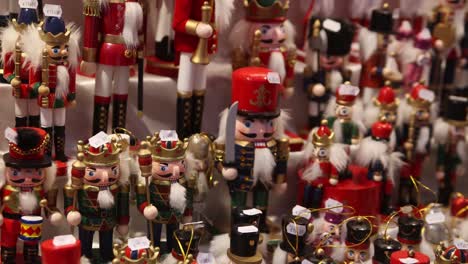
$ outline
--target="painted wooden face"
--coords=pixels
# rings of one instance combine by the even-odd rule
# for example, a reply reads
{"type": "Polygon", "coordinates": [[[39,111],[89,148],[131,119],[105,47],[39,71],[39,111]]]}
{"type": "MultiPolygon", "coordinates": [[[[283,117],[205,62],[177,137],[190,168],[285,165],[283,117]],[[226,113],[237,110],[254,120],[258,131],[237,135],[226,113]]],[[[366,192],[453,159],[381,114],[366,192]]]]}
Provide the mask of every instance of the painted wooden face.
{"type": "Polygon", "coordinates": [[[153,161],[152,164],[152,176],[154,179],[161,180],[177,180],[182,177],[184,172],[186,168],[184,160],[176,160],[178,161],[165,162],[153,161]]]}
{"type": "Polygon", "coordinates": [[[272,139],[276,129],[274,123],[275,119],[262,119],[250,118],[241,116],[237,116],[236,122],[236,126],[235,139],[240,140],[254,142],[264,142],[268,141],[272,139]]]}
{"type": "Polygon", "coordinates": [[[350,247],[351,248],[347,248],[345,252],[345,260],[349,261],[353,261],[355,263],[360,263],[369,260],[370,256],[369,253],[369,249],[364,249],[366,250],[360,249],[358,249],[350,247]]]}
{"type": "Polygon", "coordinates": [[[336,108],[335,113],[338,119],[347,120],[351,120],[352,116],[353,110],[351,106],[339,105],[337,105],[336,108]]]}
{"type": "Polygon", "coordinates": [[[52,62],[58,63],[62,63],[66,61],[68,58],[69,52],[68,47],[69,49],[68,44],[64,44],[60,45],[46,45],[46,47],[49,57],[50,58],[52,62]]]}
{"type": "Polygon", "coordinates": [[[42,185],[44,181],[46,176],[46,172],[44,168],[30,168],[24,169],[18,168],[6,167],[5,174],[6,178],[6,182],[10,185],[16,187],[31,188],[42,185]]]}
{"type": "Polygon", "coordinates": [[[120,176],[120,172],[119,165],[117,164],[113,166],[86,167],[84,179],[84,183],[89,185],[101,187],[106,187],[111,185],[115,183],[119,180],[120,176]]]}
{"type": "Polygon", "coordinates": [[[253,23],[250,32],[250,36],[255,36],[255,31],[259,29],[261,33],[260,46],[261,49],[278,49],[283,45],[287,38],[287,34],[283,23],[253,23]]]}

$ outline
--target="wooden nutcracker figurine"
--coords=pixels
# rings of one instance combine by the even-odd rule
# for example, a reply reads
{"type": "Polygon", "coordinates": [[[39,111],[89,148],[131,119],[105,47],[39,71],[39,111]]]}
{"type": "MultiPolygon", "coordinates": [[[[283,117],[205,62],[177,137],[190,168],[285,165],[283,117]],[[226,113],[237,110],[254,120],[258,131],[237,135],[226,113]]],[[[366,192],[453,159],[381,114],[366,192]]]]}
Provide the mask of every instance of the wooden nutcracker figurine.
{"type": "Polygon", "coordinates": [[[57,188],[55,187],[56,169],[51,162],[50,158],[44,151],[49,139],[48,135],[43,129],[28,127],[7,129],[5,137],[9,140],[9,152],[3,155],[4,167],[0,173],[0,186],[1,202],[0,213],[1,235],[1,262],[7,264],[16,264],[16,248],[18,238],[24,242],[23,253],[25,263],[41,263],[38,256],[38,247],[42,232],[43,216],[47,217],[53,225],[58,225],[62,220],[62,215],[56,207],[57,188]]]}
{"type": "Polygon", "coordinates": [[[361,217],[358,217],[351,219],[346,222],[346,232],[345,243],[346,248],[344,252],[344,263],[363,263],[368,264],[373,263],[371,259],[370,251],[371,237],[373,228],[371,222],[367,218],[361,217]]]}
{"type": "Polygon", "coordinates": [[[232,29],[229,39],[233,49],[232,58],[233,70],[247,66],[259,66],[266,67],[280,74],[281,81],[285,88],[285,95],[292,95],[294,87],[294,69],[296,57],[296,48],[294,43],[295,33],[294,27],[287,18],[287,12],[289,8],[289,0],[252,0],[248,1],[244,1],[244,7],[246,11],[246,15],[245,19],[239,21],[232,29]]]}
{"type": "Polygon", "coordinates": [[[93,258],[92,249],[94,232],[99,232],[99,241],[100,261],[105,262],[112,261],[114,257],[113,252],[113,232],[115,227],[120,236],[124,236],[128,233],[129,213],[129,192],[128,171],[121,168],[120,155],[122,151],[122,146],[114,137],[110,142],[107,135],[102,132],[89,139],[89,143],[85,145],[81,140],[77,144],[77,159],[73,164],[70,183],[65,186],[64,195],[64,210],[67,215],[67,220],[70,225],[79,227],[79,238],[81,242],[81,254],[89,259],[93,258]]]}
{"type": "Polygon", "coordinates": [[[390,260],[389,257],[393,252],[400,251],[401,249],[401,243],[394,239],[390,237],[379,237],[373,241],[374,251],[374,255],[372,256],[372,260],[374,264],[390,264],[390,260]]]}
{"type": "Polygon", "coordinates": [[[114,243],[114,253],[115,257],[112,263],[121,263],[128,264],[137,263],[148,264],[159,263],[158,260],[160,256],[158,247],[154,247],[146,236],[141,237],[129,238],[126,243],[122,244],[114,243]]]}
{"type": "Polygon", "coordinates": [[[15,127],[23,127],[27,126],[34,127],[39,127],[40,123],[39,110],[39,106],[37,103],[37,96],[29,82],[30,62],[26,59],[26,55],[22,49],[23,43],[20,36],[24,34],[29,25],[35,25],[39,24],[37,12],[37,1],[32,1],[20,1],[21,7],[18,19],[13,19],[1,33],[2,53],[1,61],[4,69],[3,76],[7,82],[11,84],[12,90],[12,94],[15,100],[15,127]]]}
{"type": "Polygon", "coordinates": [[[327,120],[322,120],[321,126],[311,131],[304,152],[305,155],[304,160],[306,163],[305,167],[299,171],[300,180],[298,195],[298,203],[308,208],[320,208],[322,205],[322,194],[324,186],[337,185],[339,180],[339,174],[346,170],[349,160],[348,155],[342,144],[334,143],[335,134],[328,126],[327,120]]]}
{"type": "Polygon", "coordinates": [[[422,229],[424,226],[424,221],[415,217],[411,212],[403,213],[398,219],[398,231],[397,240],[402,244],[402,250],[411,250],[420,251],[420,244],[422,240],[422,229]]]}
{"type": "Polygon", "coordinates": [[[143,45],[139,40],[139,33],[143,25],[143,10],[138,0],[83,0],[85,21],[84,29],[83,52],[81,67],[82,72],[88,74],[96,73],[96,83],[94,97],[93,135],[101,131],[107,132],[110,101],[113,105],[112,120],[112,128],[125,127],[130,73],[130,66],[135,65],[137,61],[138,53],[142,51],[143,45]]]}
{"type": "Polygon", "coordinates": [[[39,104],[41,117],[41,126],[50,136],[51,140],[47,150],[48,154],[52,156],[52,145],[55,149],[55,153],[54,160],[66,162],[67,158],[65,154],[65,136],[66,108],[76,105],[75,99],[76,85],[76,69],[78,62],[80,34],[78,29],[71,24],[66,26],[62,16],[61,18],[62,11],[61,7],[57,5],[46,5],[44,8],[46,17],[43,26],[38,30],[31,27],[28,30],[22,37],[24,51],[27,55],[27,60],[30,60],[30,65],[29,83],[33,88],[33,92],[38,94],[37,103],[39,104]]]}
{"type": "Polygon", "coordinates": [[[382,8],[373,10],[372,13],[369,29],[364,28],[360,30],[359,39],[361,54],[361,60],[363,64],[361,73],[360,86],[363,90],[363,99],[365,104],[370,103],[372,98],[377,94],[379,89],[384,85],[385,80],[388,80],[392,82],[401,82],[402,76],[398,68],[398,65],[395,59],[395,54],[387,50],[390,39],[390,35],[393,30],[393,19],[391,10],[389,10],[389,6],[385,3],[382,8]]]}
{"type": "Polygon", "coordinates": [[[176,56],[179,57],[179,72],[177,84],[177,132],[181,139],[187,138],[192,134],[200,132],[202,123],[205,93],[207,80],[207,71],[206,66],[210,61],[210,55],[215,53],[217,49],[218,30],[223,31],[229,24],[234,4],[234,0],[175,0],[174,16],[172,25],[175,32],[175,46],[176,56]]]}
{"type": "Polygon", "coordinates": [[[371,135],[362,140],[356,153],[356,161],[359,165],[367,168],[368,170],[367,175],[369,180],[373,180],[381,183],[381,187],[380,212],[386,215],[390,214],[394,208],[392,201],[392,191],[394,183],[397,181],[399,169],[403,164],[402,158],[404,154],[397,152],[393,152],[389,142],[393,128],[391,124],[387,122],[384,117],[384,119],[373,124],[371,128],[371,135]]]}
{"type": "Polygon", "coordinates": [[[227,262],[217,262],[228,264],[228,263],[237,264],[258,264],[263,263],[263,257],[257,249],[261,241],[260,236],[260,232],[257,226],[253,225],[245,224],[238,224],[231,227],[230,238],[230,245],[227,251],[227,262]]]}
{"type": "Polygon", "coordinates": [[[401,250],[399,251],[393,252],[390,256],[390,264],[404,264],[408,263],[421,264],[427,264],[431,263],[430,258],[426,255],[422,253],[415,250],[401,250]]]}
{"type": "Polygon", "coordinates": [[[408,48],[409,52],[405,54],[407,58],[406,60],[408,63],[403,68],[403,84],[404,92],[409,92],[411,88],[413,83],[421,81],[428,82],[430,79],[431,64],[433,55],[432,52],[432,39],[430,31],[425,27],[421,32],[417,34],[414,41],[414,45],[412,48],[408,48]]]}
{"type": "Polygon", "coordinates": [[[252,67],[246,67],[234,71],[232,77],[232,107],[221,114],[220,129],[219,137],[216,141],[216,157],[218,161],[218,168],[228,183],[231,197],[231,207],[246,206],[248,193],[252,192],[254,196],[253,207],[261,210],[262,214],[259,225],[261,232],[267,232],[266,221],[269,191],[275,184],[278,191],[286,190],[286,181],[287,163],[289,156],[289,141],[284,134],[284,124],[285,114],[281,112],[278,106],[279,91],[282,87],[279,74],[266,68],[252,67]]]}
{"type": "Polygon", "coordinates": [[[461,95],[459,91],[449,93],[446,99],[445,109],[442,113],[441,117],[437,119],[434,125],[434,142],[437,147],[436,175],[439,185],[438,201],[448,206],[451,195],[455,190],[456,182],[457,178],[463,176],[465,172],[464,165],[468,157],[467,149],[468,127],[467,115],[468,105],[468,97],[461,95]]]}
{"type": "Polygon", "coordinates": [[[426,86],[420,83],[415,83],[410,93],[406,94],[406,98],[400,102],[398,110],[397,121],[396,125],[400,131],[401,140],[396,149],[405,155],[404,160],[406,163],[402,168],[400,172],[399,201],[401,207],[408,204],[417,205],[417,193],[409,176],[419,179],[421,175],[422,163],[429,153],[430,140],[432,133],[432,128],[431,123],[433,115],[433,109],[431,106],[435,96],[434,92],[430,91],[426,86]]]}
{"type": "Polygon", "coordinates": [[[185,176],[185,156],[186,146],[182,141],[178,140],[178,136],[176,132],[171,130],[161,130],[141,143],[141,148],[138,155],[142,179],[137,188],[137,206],[139,210],[150,223],[148,235],[156,247],[161,247],[161,234],[163,225],[167,226],[166,227],[167,250],[177,247],[177,243],[172,235],[178,228],[180,222],[191,222],[192,210],[193,190],[187,187],[187,182],[185,176]]]}
{"type": "Polygon", "coordinates": [[[333,94],[341,84],[351,79],[351,70],[347,69],[345,62],[345,57],[349,54],[354,35],[354,28],[348,21],[327,19],[322,20],[316,19],[311,19],[308,24],[311,29],[308,35],[308,45],[306,46],[307,62],[307,66],[304,70],[304,87],[307,93],[309,101],[309,113],[309,129],[319,126],[325,109],[331,94],[333,94]]]}
{"type": "Polygon", "coordinates": [[[192,264],[197,264],[197,257],[199,252],[199,248],[200,242],[203,237],[204,231],[203,226],[204,228],[203,222],[186,223],[179,229],[175,230],[171,235],[176,242],[168,255],[161,263],[164,264],[177,264],[181,263],[192,264]]]}
{"type": "Polygon", "coordinates": [[[468,259],[468,257],[465,249],[461,249],[456,246],[458,245],[445,246],[443,243],[439,245],[435,248],[436,259],[434,263],[441,264],[458,264],[467,263],[468,259]]]}

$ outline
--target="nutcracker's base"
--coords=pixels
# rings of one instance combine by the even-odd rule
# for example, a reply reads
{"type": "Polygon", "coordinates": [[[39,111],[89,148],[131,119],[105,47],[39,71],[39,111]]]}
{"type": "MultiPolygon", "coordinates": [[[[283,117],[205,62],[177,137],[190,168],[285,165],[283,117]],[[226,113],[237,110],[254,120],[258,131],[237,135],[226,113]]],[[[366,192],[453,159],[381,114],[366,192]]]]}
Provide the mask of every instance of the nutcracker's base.
{"type": "Polygon", "coordinates": [[[172,62],[169,62],[158,59],[157,57],[152,56],[146,58],[147,62],[145,71],[152,74],[174,78],[178,77],[178,73],[179,67],[172,62]]]}

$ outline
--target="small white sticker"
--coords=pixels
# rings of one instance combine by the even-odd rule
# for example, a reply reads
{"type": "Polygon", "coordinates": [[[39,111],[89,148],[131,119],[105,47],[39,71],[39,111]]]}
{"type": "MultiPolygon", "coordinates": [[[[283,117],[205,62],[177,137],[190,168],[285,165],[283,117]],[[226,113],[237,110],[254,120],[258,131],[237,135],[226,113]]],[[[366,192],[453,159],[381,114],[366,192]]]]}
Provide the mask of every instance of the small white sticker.
{"type": "Polygon", "coordinates": [[[300,263],[303,264],[314,264],[312,262],[306,259],[305,259],[300,263]]]}
{"type": "Polygon", "coordinates": [[[144,236],[141,237],[131,238],[128,239],[128,247],[133,251],[137,251],[143,249],[148,249],[150,246],[150,242],[148,238],[144,236]]]}
{"type": "Polygon", "coordinates": [[[238,232],[241,233],[256,233],[258,232],[258,228],[257,227],[253,225],[248,225],[250,226],[242,226],[238,227],[238,232]]]}
{"type": "Polygon", "coordinates": [[[162,142],[163,141],[178,141],[178,136],[176,131],[174,130],[160,130],[159,136],[162,142]]]}
{"type": "Polygon", "coordinates": [[[213,254],[209,253],[209,252],[207,253],[203,252],[199,252],[197,256],[197,263],[202,264],[208,264],[215,263],[215,260],[213,254]]]}
{"type": "Polygon", "coordinates": [[[251,216],[258,215],[262,214],[261,210],[260,210],[256,208],[251,208],[253,209],[248,209],[241,211],[246,215],[251,216]]]}
{"type": "Polygon", "coordinates": [[[302,206],[298,205],[296,205],[292,210],[292,215],[295,216],[299,216],[306,219],[310,219],[311,217],[311,211],[306,208],[302,206]]]}
{"type": "Polygon", "coordinates": [[[16,144],[17,144],[17,132],[13,129],[9,127],[8,126],[5,130],[4,135],[5,133],[5,138],[10,142],[16,144]]]}
{"type": "Polygon", "coordinates": [[[46,4],[45,5],[43,9],[43,12],[45,16],[50,17],[59,17],[59,19],[62,15],[62,9],[60,5],[46,4]]]}
{"type": "Polygon", "coordinates": [[[287,234],[288,233],[294,235],[303,236],[306,232],[306,227],[301,225],[298,225],[294,223],[289,223],[286,227],[287,234]]]}
{"type": "Polygon", "coordinates": [[[341,29],[341,24],[338,22],[334,20],[330,19],[326,19],[323,23],[323,28],[324,28],[330,31],[335,32],[339,32],[341,29]]]}
{"type": "Polygon", "coordinates": [[[271,84],[279,84],[281,83],[281,79],[279,73],[275,72],[269,72],[267,75],[267,81],[271,84]]]}
{"type": "Polygon", "coordinates": [[[409,258],[401,258],[398,260],[402,263],[407,264],[415,264],[420,262],[417,259],[408,257],[409,258]]]}
{"type": "Polygon", "coordinates": [[[435,98],[435,95],[433,91],[427,89],[423,89],[419,91],[419,97],[429,102],[433,102],[435,98]]]}
{"type": "Polygon", "coordinates": [[[325,208],[332,208],[331,211],[338,214],[343,212],[343,204],[335,199],[329,198],[325,201],[325,208]]]}
{"type": "Polygon", "coordinates": [[[38,5],[38,1],[36,0],[20,0],[18,3],[21,9],[22,8],[33,9],[37,9],[38,5]]]}
{"type": "Polygon", "coordinates": [[[462,239],[455,239],[454,242],[455,247],[460,250],[468,250],[468,242],[462,239]]]}
{"type": "Polygon", "coordinates": [[[203,221],[198,221],[196,222],[190,222],[182,225],[184,226],[182,227],[189,226],[189,227],[192,226],[194,230],[195,229],[204,228],[204,224],[203,221]]]}
{"type": "Polygon", "coordinates": [[[104,132],[102,131],[100,132],[89,139],[89,145],[95,148],[97,148],[109,142],[109,138],[107,134],[104,132]]]}
{"type": "Polygon", "coordinates": [[[71,245],[75,244],[77,240],[76,239],[73,235],[69,234],[70,235],[64,235],[56,236],[54,237],[52,242],[54,246],[60,247],[61,246],[71,245]]]}
{"type": "Polygon", "coordinates": [[[359,93],[359,88],[350,84],[341,84],[339,88],[339,94],[342,95],[348,95],[357,96],[359,93]]]}
{"type": "Polygon", "coordinates": [[[401,212],[404,214],[410,214],[413,210],[414,209],[410,206],[404,206],[400,208],[401,212]]]}
{"type": "Polygon", "coordinates": [[[452,95],[448,97],[450,98],[449,99],[453,101],[462,102],[468,102],[468,98],[458,96],[454,96],[452,95]]]}
{"type": "Polygon", "coordinates": [[[429,224],[435,224],[444,223],[446,218],[444,214],[440,212],[438,212],[429,214],[425,217],[425,221],[429,224]]]}

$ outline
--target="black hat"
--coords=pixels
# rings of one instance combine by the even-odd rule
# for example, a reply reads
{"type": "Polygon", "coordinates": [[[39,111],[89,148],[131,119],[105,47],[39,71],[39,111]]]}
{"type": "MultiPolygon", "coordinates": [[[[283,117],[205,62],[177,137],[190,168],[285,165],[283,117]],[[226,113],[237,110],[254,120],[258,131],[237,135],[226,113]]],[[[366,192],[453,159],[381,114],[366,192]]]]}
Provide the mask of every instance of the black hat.
{"type": "Polygon", "coordinates": [[[407,244],[419,244],[422,239],[422,229],[424,225],[424,221],[416,218],[412,216],[405,215],[399,217],[398,222],[398,239],[400,243],[407,244]]]}
{"type": "Polygon", "coordinates": [[[322,24],[322,29],[326,34],[326,41],[323,42],[328,45],[324,46],[326,54],[330,56],[343,56],[347,55],[350,51],[353,40],[354,34],[354,26],[350,23],[344,20],[339,20],[325,19],[322,24]]]}
{"type": "Polygon", "coordinates": [[[390,257],[393,252],[401,250],[402,246],[399,242],[391,238],[383,239],[385,238],[377,238],[374,242],[374,252],[373,261],[379,264],[390,264],[390,257]]]}
{"type": "Polygon", "coordinates": [[[239,206],[232,209],[231,220],[231,226],[233,226],[241,224],[254,225],[258,227],[259,223],[259,220],[262,213],[259,209],[248,207],[243,206],[239,206]]]}
{"type": "Polygon", "coordinates": [[[201,229],[184,228],[175,231],[173,235],[176,241],[181,241],[179,246],[179,243],[175,243],[173,250],[178,256],[188,255],[191,254],[195,259],[198,254],[199,250],[198,248],[202,235],[201,229]],[[181,247],[180,245],[182,245],[182,249],[181,247]]]}
{"type": "Polygon", "coordinates": [[[369,29],[374,32],[385,34],[391,34],[393,29],[393,16],[392,12],[389,8],[387,3],[384,3],[383,7],[379,9],[374,9],[372,12],[370,24],[369,29]]]}
{"type": "Polygon", "coordinates": [[[261,254],[257,251],[257,247],[259,239],[259,228],[253,225],[242,224],[236,225],[231,228],[230,241],[230,247],[227,253],[228,257],[235,263],[249,263],[256,264],[262,262],[262,258],[261,254]]]}
{"type": "Polygon", "coordinates": [[[370,243],[369,239],[372,231],[372,227],[369,221],[359,217],[354,219],[347,221],[346,226],[347,229],[345,242],[347,246],[352,246],[358,249],[366,249],[369,247],[370,243]]]}
{"type": "Polygon", "coordinates": [[[7,167],[20,168],[43,168],[51,166],[51,158],[44,152],[49,140],[49,135],[43,129],[30,127],[18,127],[10,130],[9,141],[9,151],[2,156],[7,167]]]}
{"type": "Polygon", "coordinates": [[[312,231],[310,227],[311,225],[308,220],[302,217],[288,215],[283,217],[282,222],[282,242],[279,244],[282,250],[292,254],[296,257],[300,257],[305,255],[304,249],[305,247],[305,241],[308,234],[312,231]]]}
{"type": "Polygon", "coordinates": [[[446,98],[445,111],[443,111],[443,118],[449,123],[455,126],[459,126],[463,127],[468,125],[467,115],[468,103],[468,97],[465,96],[462,91],[454,90],[450,92],[446,98]]]}

